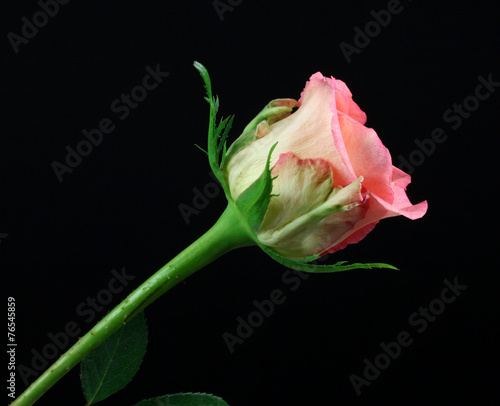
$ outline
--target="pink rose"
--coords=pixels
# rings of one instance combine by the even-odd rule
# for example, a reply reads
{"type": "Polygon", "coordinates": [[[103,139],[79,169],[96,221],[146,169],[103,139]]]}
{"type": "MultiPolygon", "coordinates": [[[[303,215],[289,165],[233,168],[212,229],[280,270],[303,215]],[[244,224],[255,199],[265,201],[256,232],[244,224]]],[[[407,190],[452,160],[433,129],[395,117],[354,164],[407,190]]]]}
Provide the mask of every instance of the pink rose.
{"type": "Polygon", "coordinates": [[[352,95],[345,83],[333,78],[326,78],[319,72],[311,76],[304,89],[298,102],[290,99],[273,100],[249,125],[235,143],[238,147],[228,151],[229,159],[226,170],[231,196],[235,201],[261,174],[271,148],[277,142],[271,157],[273,184],[272,197],[264,218],[256,234],[260,242],[285,257],[294,258],[334,252],[363,239],[381,219],[401,215],[413,219],[421,218],[427,210],[427,201],[412,206],[404,190],[411,180],[410,176],[392,165],[391,153],[383,144],[373,129],[365,127],[366,115],[352,99],[352,95]],[[295,106],[299,108],[293,113],[288,112],[295,106]]]}

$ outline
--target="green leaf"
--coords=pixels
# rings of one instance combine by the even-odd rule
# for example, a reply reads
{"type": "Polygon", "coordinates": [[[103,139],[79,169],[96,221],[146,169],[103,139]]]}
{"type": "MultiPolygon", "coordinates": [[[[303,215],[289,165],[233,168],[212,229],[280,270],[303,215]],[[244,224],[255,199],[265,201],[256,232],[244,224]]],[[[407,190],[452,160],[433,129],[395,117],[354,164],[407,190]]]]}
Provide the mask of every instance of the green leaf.
{"type": "Polygon", "coordinates": [[[86,357],[81,361],[81,378],[82,388],[88,405],[96,403],[119,391],[129,383],[138,370],[146,351],[147,339],[147,327],[144,313],[140,312],[86,357]]]}
{"type": "Polygon", "coordinates": [[[144,400],[133,406],[230,406],[224,400],[213,395],[202,393],[180,393],[178,394],[173,394],[144,400]]]}
{"type": "Polygon", "coordinates": [[[269,167],[270,163],[271,155],[277,144],[276,142],[270,150],[264,170],[259,178],[252,183],[237,199],[235,203],[239,210],[248,222],[253,231],[256,232],[260,226],[270,203],[272,188],[272,182],[271,171],[269,167]]]}
{"type": "Polygon", "coordinates": [[[330,273],[355,269],[361,269],[384,268],[396,270],[399,269],[391,265],[383,263],[356,263],[345,265],[348,261],[340,261],[335,264],[329,265],[320,265],[304,263],[304,261],[309,261],[318,258],[318,255],[296,260],[284,257],[276,253],[266,246],[259,244],[260,248],[264,250],[271,258],[285,266],[295,270],[313,273],[330,273]]]}

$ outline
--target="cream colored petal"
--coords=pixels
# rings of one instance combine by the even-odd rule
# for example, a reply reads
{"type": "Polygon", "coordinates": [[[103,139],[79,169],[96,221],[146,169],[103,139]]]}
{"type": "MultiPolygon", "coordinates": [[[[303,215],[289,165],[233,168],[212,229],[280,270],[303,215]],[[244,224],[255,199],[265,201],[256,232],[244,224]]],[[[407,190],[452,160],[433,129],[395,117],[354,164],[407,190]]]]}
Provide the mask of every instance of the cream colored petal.
{"type": "MultiPolygon", "coordinates": [[[[299,258],[324,251],[345,237],[365,215],[366,210],[363,206],[367,198],[361,194],[361,177],[346,187],[335,187],[324,202],[313,209],[296,218],[281,228],[268,228],[262,227],[257,234],[260,241],[264,244],[271,247],[280,254],[292,258],[299,258]]],[[[301,193],[299,188],[296,193],[301,193]]]]}
{"type": "Polygon", "coordinates": [[[301,160],[290,152],[281,155],[277,164],[273,169],[272,174],[276,178],[273,182],[273,194],[279,196],[273,196],[260,229],[262,230],[281,229],[291,222],[324,203],[331,193],[333,185],[332,170],[331,166],[327,161],[320,159],[309,159],[301,160]]]}

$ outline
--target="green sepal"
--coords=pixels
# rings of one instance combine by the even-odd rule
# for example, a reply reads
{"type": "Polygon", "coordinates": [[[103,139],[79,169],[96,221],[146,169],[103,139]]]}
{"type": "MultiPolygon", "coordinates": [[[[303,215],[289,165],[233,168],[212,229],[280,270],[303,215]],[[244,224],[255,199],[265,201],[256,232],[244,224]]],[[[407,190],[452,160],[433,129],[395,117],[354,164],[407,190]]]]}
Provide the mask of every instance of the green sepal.
{"type": "Polygon", "coordinates": [[[257,129],[259,125],[264,125],[268,127],[277,122],[290,115],[293,108],[298,106],[297,100],[289,99],[277,99],[270,102],[245,128],[242,133],[231,145],[228,151],[226,161],[227,161],[238,152],[253,142],[258,138],[257,129]]]}
{"type": "Polygon", "coordinates": [[[300,259],[297,260],[284,257],[271,250],[271,249],[264,245],[259,243],[259,247],[273,259],[279,263],[289,268],[299,271],[314,273],[330,273],[356,269],[361,269],[384,268],[396,270],[399,269],[389,264],[381,263],[357,263],[345,265],[348,261],[340,261],[331,265],[320,265],[305,263],[318,258],[320,255],[315,255],[300,259]]]}
{"type": "Polygon", "coordinates": [[[249,225],[254,232],[257,232],[263,220],[268,208],[270,202],[272,189],[272,183],[273,179],[271,175],[270,163],[271,155],[277,144],[276,142],[270,149],[265,167],[262,173],[237,199],[235,203],[240,212],[247,221],[249,225]]]}
{"type": "Polygon", "coordinates": [[[298,102],[293,99],[275,99],[268,103],[258,114],[245,128],[243,131],[243,134],[256,130],[257,125],[263,121],[267,121],[271,125],[290,115],[291,112],[294,107],[298,107],[298,102]]]}
{"type": "Polygon", "coordinates": [[[218,125],[216,125],[216,117],[219,106],[219,101],[217,97],[214,97],[212,93],[211,82],[207,69],[200,63],[195,61],[193,65],[199,72],[203,79],[207,95],[205,99],[210,105],[208,137],[208,145],[207,152],[211,169],[219,181],[225,193],[228,200],[232,200],[230,195],[228,183],[221,168],[227,159],[227,150],[226,143],[232,124],[234,115],[220,120],[218,125]]]}

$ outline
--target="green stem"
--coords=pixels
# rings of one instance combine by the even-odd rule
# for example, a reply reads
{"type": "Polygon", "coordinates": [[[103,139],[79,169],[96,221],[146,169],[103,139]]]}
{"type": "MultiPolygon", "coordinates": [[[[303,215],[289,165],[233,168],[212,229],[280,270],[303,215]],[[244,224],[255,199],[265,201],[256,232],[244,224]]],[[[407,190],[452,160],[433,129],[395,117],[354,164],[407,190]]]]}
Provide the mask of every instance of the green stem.
{"type": "Polygon", "coordinates": [[[81,338],[14,401],[10,406],[29,406],[35,403],[45,392],[74,367],[88,354],[96,348],[121,327],[125,323],[174,286],[198,270],[232,249],[245,246],[254,245],[251,232],[245,222],[241,220],[239,213],[230,202],[227,208],[213,227],[148,279],[81,338]]]}

